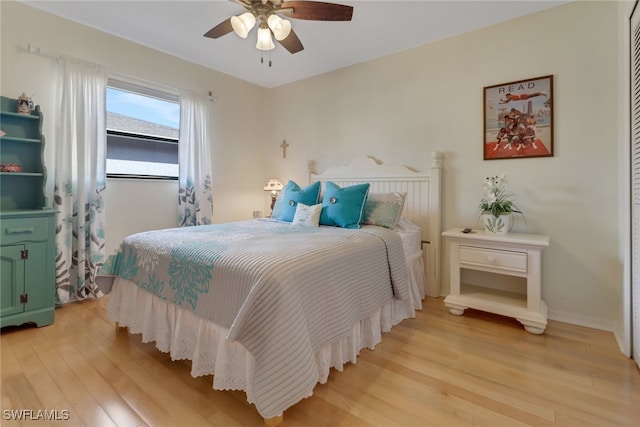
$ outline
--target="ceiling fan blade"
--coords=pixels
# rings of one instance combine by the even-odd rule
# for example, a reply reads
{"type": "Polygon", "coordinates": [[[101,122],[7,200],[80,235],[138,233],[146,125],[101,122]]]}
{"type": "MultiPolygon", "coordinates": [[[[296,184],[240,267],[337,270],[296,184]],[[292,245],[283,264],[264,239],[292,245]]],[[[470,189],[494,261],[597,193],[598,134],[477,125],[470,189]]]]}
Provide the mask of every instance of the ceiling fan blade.
{"type": "Polygon", "coordinates": [[[203,35],[207,37],[216,39],[229,33],[233,31],[231,23],[231,17],[214,27],[203,35]]]}
{"type": "Polygon", "coordinates": [[[291,53],[294,54],[304,49],[303,45],[296,34],[292,29],[287,37],[279,41],[281,45],[291,53]]]}
{"type": "Polygon", "coordinates": [[[282,14],[288,17],[297,19],[308,20],[333,21],[351,21],[354,7],[350,6],[324,2],[308,1],[289,1],[281,3],[281,9],[293,9],[293,11],[282,11],[282,14]]]}

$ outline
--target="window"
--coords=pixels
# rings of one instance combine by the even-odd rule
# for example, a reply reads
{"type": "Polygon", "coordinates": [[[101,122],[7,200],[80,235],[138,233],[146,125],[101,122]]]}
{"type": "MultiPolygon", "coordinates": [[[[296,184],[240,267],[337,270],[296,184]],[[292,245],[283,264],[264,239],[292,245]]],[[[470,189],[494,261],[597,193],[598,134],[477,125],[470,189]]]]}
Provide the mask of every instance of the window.
{"type": "Polygon", "coordinates": [[[133,84],[110,79],[108,83],[106,98],[107,161],[106,170],[108,177],[131,178],[178,179],[178,148],[180,111],[179,98],[170,94],[133,84]]]}

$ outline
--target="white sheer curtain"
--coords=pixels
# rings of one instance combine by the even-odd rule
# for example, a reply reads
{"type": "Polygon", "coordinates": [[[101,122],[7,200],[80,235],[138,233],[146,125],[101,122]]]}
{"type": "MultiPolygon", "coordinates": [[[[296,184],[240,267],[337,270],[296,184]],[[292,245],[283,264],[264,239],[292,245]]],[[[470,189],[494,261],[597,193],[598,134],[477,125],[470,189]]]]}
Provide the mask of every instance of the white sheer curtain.
{"type": "Polygon", "coordinates": [[[96,275],[104,260],[104,211],[101,193],[105,187],[106,137],[105,123],[106,73],[102,66],[63,56],[58,81],[56,138],[55,145],[54,206],[59,212],[57,219],[56,236],[57,257],[56,262],[56,294],[59,304],[103,295],[96,283],[96,275]]]}
{"type": "Polygon", "coordinates": [[[180,93],[180,126],[179,149],[179,199],[178,203],[179,215],[179,226],[186,226],[210,224],[212,219],[212,195],[211,191],[212,183],[209,131],[209,110],[208,103],[205,97],[192,93],[180,93]]]}

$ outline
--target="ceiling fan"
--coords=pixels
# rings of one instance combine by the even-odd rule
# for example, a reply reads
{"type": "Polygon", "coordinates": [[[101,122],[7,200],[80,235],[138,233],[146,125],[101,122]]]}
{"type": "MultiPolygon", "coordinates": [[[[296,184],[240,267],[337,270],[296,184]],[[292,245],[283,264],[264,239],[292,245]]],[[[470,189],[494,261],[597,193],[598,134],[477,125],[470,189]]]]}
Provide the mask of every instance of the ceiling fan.
{"type": "Polygon", "coordinates": [[[258,23],[258,36],[256,48],[260,50],[272,50],[275,46],[272,39],[272,34],[280,44],[292,54],[296,53],[304,49],[303,45],[287,20],[282,18],[281,15],[290,18],[306,20],[329,21],[350,21],[352,17],[353,7],[349,6],[331,3],[312,1],[255,0],[229,0],[242,6],[248,11],[240,15],[231,17],[209,30],[204,36],[216,39],[233,31],[241,37],[246,38],[250,30],[258,23]]]}

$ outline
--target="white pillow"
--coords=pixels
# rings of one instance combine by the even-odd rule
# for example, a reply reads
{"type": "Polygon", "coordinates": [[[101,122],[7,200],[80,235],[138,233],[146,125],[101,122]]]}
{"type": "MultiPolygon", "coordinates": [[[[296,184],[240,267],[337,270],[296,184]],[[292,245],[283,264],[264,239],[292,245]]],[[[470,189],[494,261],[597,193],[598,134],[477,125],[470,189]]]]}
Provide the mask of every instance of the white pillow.
{"type": "Polygon", "coordinates": [[[305,227],[318,227],[322,208],[322,204],[318,204],[310,206],[308,206],[302,203],[298,203],[296,209],[292,224],[305,227]]]}

